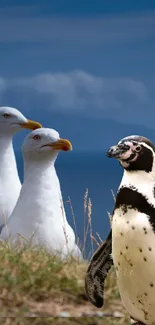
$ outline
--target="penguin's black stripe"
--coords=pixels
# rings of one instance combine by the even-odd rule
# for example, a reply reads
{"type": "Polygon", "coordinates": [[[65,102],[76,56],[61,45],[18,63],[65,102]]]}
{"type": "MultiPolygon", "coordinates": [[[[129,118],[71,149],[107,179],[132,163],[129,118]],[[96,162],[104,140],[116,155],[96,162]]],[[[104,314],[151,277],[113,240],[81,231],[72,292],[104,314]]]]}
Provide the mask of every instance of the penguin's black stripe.
{"type": "Polygon", "coordinates": [[[131,188],[127,187],[121,187],[116,197],[115,207],[114,210],[118,209],[121,207],[126,213],[126,209],[133,209],[145,214],[149,216],[149,220],[153,228],[153,229],[155,233],[155,207],[148,202],[147,197],[143,196],[142,194],[131,188]]]}
{"type": "Polygon", "coordinates": [[[136,160],[132,162],[132,161],[129,160],[134,158],[135,157],[131,155],[129,158],[129,159],[124,160],[125,162],[129,162],[129,164],[125,169],[132,172],[133,171],[137,170],[141,170],[146,172],[148,173],[152,171],[153,161],[154,159],[152,151],[148,148],[145,147],[141,145],[142,147],[142,149],[138,156],[136,160]]]}
{"type": "Polygon", "coordinates": [[[121,161],[130,162],[136,155],[137,154],[133,153],[126,159],[121,161]]]}

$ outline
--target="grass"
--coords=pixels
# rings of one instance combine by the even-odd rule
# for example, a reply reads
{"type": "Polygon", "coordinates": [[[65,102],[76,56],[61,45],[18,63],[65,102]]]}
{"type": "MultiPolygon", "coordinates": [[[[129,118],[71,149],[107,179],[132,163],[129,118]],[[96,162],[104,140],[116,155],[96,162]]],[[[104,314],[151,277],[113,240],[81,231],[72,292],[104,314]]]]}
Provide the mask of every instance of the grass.
{"type": "MultiPolygon", "coordinates": [[[[74,318],[79,317],[83,313],[91,314],[100,311],[87,301],[84,290],[84,279],[86,270],[88,266],[86,262],[79,262],[73,258],[63,261],[54,256],[49,255],[46,251],[27,248],[20,250],[13,250],[1,243],[0,250],[0,317],[44,317],[43,324],[48,324],[45,318],[54,317],[58,316],[62,312],[67,312],[74,318]]],[[[107,313],[111,313],[117,310],[122,312],[125,318],[126,314],[121,303],[116,283],[115,274],[112,269],[106,281],[105,305],[103,311],[107,313]]],[[[90,318],[87,317],[87,323],[85,319],[85,324],[101,324],[99,318],[90,318]]],[[[70,318],[67,321],[64,317],[63,323],[68,322],[67,324],[76,324],[76,319],[70,318]]],[[[50,320],[50,324],[61,324],[61,318],[54,323],[50,320]]],[[[117,322],[115,318],[115,324],[122,324],[121,319],[117,322]]],[[[107,324],[114,324],[110,322],[107,318],[107,324]]],[[[34,324],[39,324],[39,320],[35,323],[34,319],[34,324]]],[[[82,320],[77,323],[82,324],[82,320]]],[[[15,323],[18,324],[18,318],[15,323]]]]}
{"type": "Polygon", "coordinates": [[[29,324],[36,325],[51,325],[49,324],[56,325],[102,325],[131,325],[128,321],[125,323],[123,322],[127,320],[121,319],[120,319],[118,323],[116,319],[109,318],[105,319],[91,318],[84,317],[82,318],[72,318],[68,319],[58,318],[33,318],[28,319],[18,318],[14,319],[10,318],[5,318],[7,319],[0,320],[0,324],[7,325],[31,325],[29,324]]]}
{"type": "MultiPolygon", "coordinates": [[[[122,305],[117,287],[115,273],[112,268],[106,280],[105,287],[105,304],[102,310],[98,309],[88,302],[84,290],[84,281],[86,270],[89,262],[85,261],[80,262],[70,257],[65,261],[60,260],[57,256],[52,256],[46,251],[42,249],[32,249],[29,244],[24,248],[12,249],[10,245],[0,242],[0,317],[6,317],[0,319],[0,324],[5,324],[7,325],[12,324],[12,317],[16,317],[13,323],[15,325],[29,324],[42,325],[50,324],[57,325],[74,325],[78,324],[95,325],[119,325],[124,324],[128,325],[128,317],[122,305]],[[104,323],[102,317],[87,317],[101,311],[107,314],[112,314],[117,311],[122,314],[122,317],[116,318],[104,317],[104,323]],[[72,317],[66,318],[58,317],[64,313],[68,313],[72,317]]],[[[91,220],[92,206],[91,201],[88,197],[88,190],[84,198],[84,249],[87,241],[87,236],[90,237],[92,250],[94,250],[94,244],[99,245],[98,240],[92,235],[91,220]]],[[[71,205],[73,217],[75,219],[72,206],[71,205]]],[[[99,241],[102,241],[97,233],[99,241]]]]}

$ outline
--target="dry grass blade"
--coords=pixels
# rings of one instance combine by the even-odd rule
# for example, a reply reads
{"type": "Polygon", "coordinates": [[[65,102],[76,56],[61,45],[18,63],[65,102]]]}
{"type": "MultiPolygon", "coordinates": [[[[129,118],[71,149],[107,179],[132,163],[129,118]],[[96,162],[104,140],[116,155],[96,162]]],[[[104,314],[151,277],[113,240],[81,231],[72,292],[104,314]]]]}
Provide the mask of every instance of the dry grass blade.
{"type": "Polygon", "coordinates": [[[96,231],[96,234],[98,237],[102,245],[103,241],[98,233],[96,231]]]}
{"type": "Polygon", "coordinates": [[[76,224],[76,220],[73,208],[72,204],[71,199],[69,196],[68,199],[67,203],[69,203],[70,208],[73,220],[74,227],[76,240],[78,243],[78,236],[76,224]]]}
{"type": "Polygon", "coordinates": [[[86,247],[86,243],[88,230],[88,228],[87,230],[88,226],[86,222],[87,220],[87,210],[88,202],[87,204],[88,194],[88,189],[86,189],[86,191],[84,195],[84,236],[83,234],[84,238],[83,251],[84,258],[85,256],[86,258],[86,253],[85,251],[86,247]]]}
{"type": "Polygon", "coordinates": [[[68,236],[66,230],[66,224],[65,220],[66,222],[65,218],[63,204],[63,202],[60,196],[61,207],[63,220],[63,226],[62,226],[65,238],[66,244],[67,250],[68,248],[68,252],[69,254],[68,241],[68,236]]]}
{"type": "Polygon", "coordinates": [[[97,246],[101,246],[100,245],[99,243],[93,235],[91,235],[92,242],[93,240],[94,242],[97,246]]]}
{"type": "Polygon", "coordinates": [[[116,202],[116,198],[114,193],[112,189],[111,190],[111,191],[114,202],[116,202]]]}
{"type": "Polygon", "coordinates": [[[89,197],[88,204],[88,220],[90,231],[91,244],[92,254],[94,254],[94,250],[92,236],[92,205],[91,200],[89,197]]]}
{"type": "Polygon", "coordinates": [[[112,214],[111,216],[110,212],[107,211],[108,217],[109,217],[110,227],[112,226],[112,214]]]}

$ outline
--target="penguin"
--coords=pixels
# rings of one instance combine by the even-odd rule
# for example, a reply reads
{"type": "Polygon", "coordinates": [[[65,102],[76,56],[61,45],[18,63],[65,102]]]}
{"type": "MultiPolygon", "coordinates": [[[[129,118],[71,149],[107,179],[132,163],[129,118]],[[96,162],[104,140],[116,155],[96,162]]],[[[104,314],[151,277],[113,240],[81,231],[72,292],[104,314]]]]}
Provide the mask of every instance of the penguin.
{"type": "Polygon", "coordinates": [[[138,325],[155,325],[155,147],[151,141],[145,137],[136,135],[132,135],[124,138],[119,141],[117,145],[110,147],[107,152],[107,157],[117,159],[124,170],[123,176],[117,192],[115,204],[112,216],[111,230],[106,240],[95,253],[90,262],[85,279],[85,290],[88,298],[96,307],[101,308],[104,302],[103,296],[104,290],[104,282],[110,268],[114,265],[119,290],[122,301],[131,318],[131,324],[138,325]]]}

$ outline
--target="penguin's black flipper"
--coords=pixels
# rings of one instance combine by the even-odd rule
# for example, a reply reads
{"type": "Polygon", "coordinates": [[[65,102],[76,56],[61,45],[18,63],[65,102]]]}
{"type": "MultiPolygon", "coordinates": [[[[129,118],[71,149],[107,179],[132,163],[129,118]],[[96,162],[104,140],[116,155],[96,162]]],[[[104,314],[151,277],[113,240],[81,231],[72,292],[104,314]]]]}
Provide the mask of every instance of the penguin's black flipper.
{"type": "Polygon", "coordinates": [[[98,308],[102,307],[104,303],[104,282],[107,276],[108,272],[112,266],[113,264],[112,255],[112,232],[111,230],[107,238],[94,254],[91,260],[88,268],[87,271],[85,279],[85,288],[86,294],[90,302],[98,308]]]}

